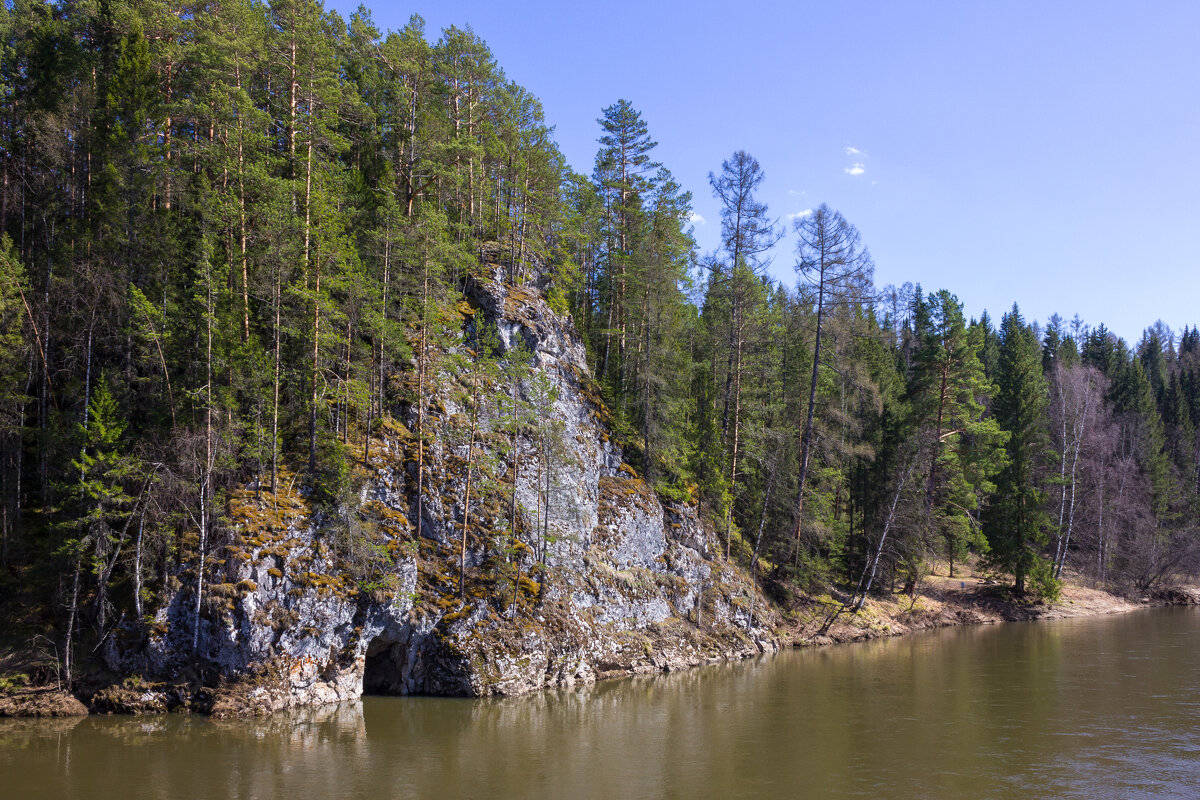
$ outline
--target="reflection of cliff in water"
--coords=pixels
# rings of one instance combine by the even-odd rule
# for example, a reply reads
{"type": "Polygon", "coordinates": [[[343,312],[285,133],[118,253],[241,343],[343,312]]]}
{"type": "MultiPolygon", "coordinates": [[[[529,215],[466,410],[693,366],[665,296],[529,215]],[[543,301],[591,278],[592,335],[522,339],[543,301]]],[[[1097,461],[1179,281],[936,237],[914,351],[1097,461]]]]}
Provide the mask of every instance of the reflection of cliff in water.
{"type": "Polygon", "coordinates": [[[962,798],[1197,796],[1200,757],[1200,609],[1165,609],[1122,616],[935,631],[895,639],[785,653],[774,657],[509,699],[373,696],[357,702],[253,719],[218,721],[193,715],[0,722],[0,797],[129,800],[144,798],[369,798],[480,797],[564,798],[663,797],[872,797],[884,787],[897,797],[962,798]]]}
{"type": "Polygon", "coordinates": [[[20,718],[0,719],[0,751],[9,748],[21,748],[30,746],[35,741],[57,739],[69,733],[87,717],[20,718]]]}
{"type": "Polygon", "coordinates": [[[210,723],[220,731],[222,736],[231,737],[235,740],[261,740],[271,737],[281,737],[286,739],[290,745],[311,748],[317,745],[330,745],[341,746],[366,737],[362,701],[348,701],[342,703],[310,708],[300,708],[264,717],[241,719],[214,720],[210,723]]]}

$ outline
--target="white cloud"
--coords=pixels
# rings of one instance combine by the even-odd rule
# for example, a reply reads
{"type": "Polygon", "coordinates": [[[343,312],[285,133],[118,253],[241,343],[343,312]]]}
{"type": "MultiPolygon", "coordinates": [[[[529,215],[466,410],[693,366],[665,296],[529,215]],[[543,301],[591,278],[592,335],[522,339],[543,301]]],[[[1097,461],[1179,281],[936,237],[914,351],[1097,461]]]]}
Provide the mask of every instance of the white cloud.
{"type": "Polygon", "coordinates": [[[863,174],[865,171],[865,165],[860,162],[856,162],[850,167],[845,168],[844,172],[852,176],[857,176],[863,174]]]}
{"type": "Polygon", "coordinates": [[[799,196],[806,195],[806,191],[798,191],[790,189],[786,192],[790,195],[799,196]]]}
{"type": "Polygon", "coordinates": [[[704,217],[698,213],[694,212],[689,216],[689,222],[696,225],[705,225],[706,221],[704,217]]]}
{"type": "Polygon", "coordinates": [[[810,208],[798,212],[787,214],[786,218],[789,222],[792,221],[810,216],[814,211],[810,208]]]}
{"type": "Polygon", "coordinates": [[[862,151],[855,147],[851,146],[847,146],[845,149],[845,154],[849,156],[860,156],[865,155],[862,151]]]}

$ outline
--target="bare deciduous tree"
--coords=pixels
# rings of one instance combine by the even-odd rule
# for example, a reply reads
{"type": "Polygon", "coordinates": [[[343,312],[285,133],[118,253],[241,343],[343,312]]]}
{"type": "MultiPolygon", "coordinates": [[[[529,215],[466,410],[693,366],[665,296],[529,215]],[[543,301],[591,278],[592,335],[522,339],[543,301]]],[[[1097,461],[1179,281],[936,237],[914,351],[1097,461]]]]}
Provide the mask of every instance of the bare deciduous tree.
{"type": "Polygon", "coordinates": [[[1102,400],[1107,382],[1101,373],[1093,367],[1077,364],[1068,366],[1058,362],[1051,370],[1050,389],[1051,440],[1059,460],[1057,526],[1055,541],[1054,574],[1056,578],[1061,578],[1074,530],[1079,486],[1079,473],[1085,440],[1089,438],[1097,423],[1097,416],[1102,410],[1102,400]]]}

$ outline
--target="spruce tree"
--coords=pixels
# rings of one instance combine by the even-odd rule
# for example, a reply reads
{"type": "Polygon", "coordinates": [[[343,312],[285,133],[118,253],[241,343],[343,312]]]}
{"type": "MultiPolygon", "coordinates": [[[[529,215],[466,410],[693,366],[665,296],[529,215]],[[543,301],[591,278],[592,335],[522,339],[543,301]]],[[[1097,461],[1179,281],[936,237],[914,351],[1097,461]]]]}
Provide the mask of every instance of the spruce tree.
{"type": "Polygon", "coordinates": [[[21,505],[18,477],[21,461],[22,436],[25,423],[24,416],[29,399],[26,395],[26,367],[33,354],[24,332],[27,318],[25,295],[28,289],[25,272],[6,234],[0,234],[0,565],[6,566],[15,532],[18,528],[21,505]]]}
{"type": "Polygon", "coordinates": [[[955,560],[964,557],[968,546],[985,546],[977,517],[982,500],[994,488],[991,480],[1003,464],[1003,436],[994,418],[984,418],[984,404],[995,390],[984,374],[978,355],[982,344],[982,329],[968,331],[958,299],[945,289],[930,295],[925,303],[929,326],[923,343],[914,360],[911,390],[913,411],[925,462],[925,516],[930,534],[942,541],[952,577],[955,560]]]}
{"type": "Polygon", "coordinates": [[[1024,324],[1015,303],[1012,311],[1004,315],[1000,325],[997,388],[992,413],[1002,429],[1008,433],[1007,451],[1008,461],[996,479],[996,488],[984,515],[984,530],[990,549],[987,564],[1013,576],[1016,596],[1024,596],[1030,581],[1039,596],[1054,596],[1058,590],[1049,563],[1042,555],[1050,521],[1043,508],[1045,496],[1038,486],[1040,470],[1047,456],[1047,442],[1044,425],[1047,402],[1047,387],[1042,371],[1039,344],[1033,331],[1024,324]]]}

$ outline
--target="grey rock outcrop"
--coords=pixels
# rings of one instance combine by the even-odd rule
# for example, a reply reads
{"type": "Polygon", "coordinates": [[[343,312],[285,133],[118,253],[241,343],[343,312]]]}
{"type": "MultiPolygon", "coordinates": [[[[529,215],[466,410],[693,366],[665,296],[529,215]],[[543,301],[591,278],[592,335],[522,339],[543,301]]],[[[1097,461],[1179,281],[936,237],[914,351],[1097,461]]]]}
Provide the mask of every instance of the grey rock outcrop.
{"type": "MultiPolygon", "coordinates": [[[[516,436],[516,451],[492,454],[498,475],[508,476],[516,462],[515,500],[524,518],[522,543],[498,556],[501,533],[471,532],[466,560],[474,582],[463,598],[455,590],[467,443],[449,434],[430,437],[421,519],[418,528],[412,433],[415,415],[381,432],[374,441],[356,507],[317,515],[299,500],[283,508],[246,491],[231,511],[233,530],[206,570],[208,585],[199,621],[195,614],[194,576],[183,572],[148,630],[111,639],[106,651],[114,670],[164,681],[195,673],[241,692],[228,713],[327,703],[374,692],[401,694],[515,695],[550,687],[574,687],[612,676],[673,669],[775,649],[773,611],[744,573],[717,557],[718,544],[693,507],[665,504],[627,465],[610,436],[581,341],[569,319],[555,313],[536,290],[504,288],[499,281],[476,280],[466,287],[472,309],[464,315],[464,329],[485,322],[494,327],[504,351],[522,344],[541,382],[542,418],[555,421],[555,475],[549,480],[537,464],[544,445],[527,429],[516,436]],[[372,583],[349,577],[338,541],[348,535],[345,521],[365,514],[374,520],[372,547],[387,554],[387,579],[372,583]]],[[[445,365],[429,425],[444,433],[465,411],[452,387],[459,377],[445,365]]],[[[493,408],[480,413],[480,429],[493,429],[500,412],[493,408]]],[[[531,379],[514,389],[528,401],[535,398],[531,379]]],[[[511,481],[502,494],[511,503],[511,481]]]]}

